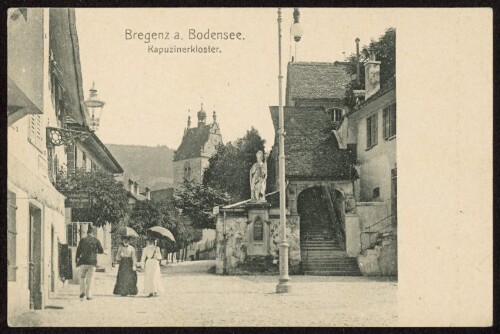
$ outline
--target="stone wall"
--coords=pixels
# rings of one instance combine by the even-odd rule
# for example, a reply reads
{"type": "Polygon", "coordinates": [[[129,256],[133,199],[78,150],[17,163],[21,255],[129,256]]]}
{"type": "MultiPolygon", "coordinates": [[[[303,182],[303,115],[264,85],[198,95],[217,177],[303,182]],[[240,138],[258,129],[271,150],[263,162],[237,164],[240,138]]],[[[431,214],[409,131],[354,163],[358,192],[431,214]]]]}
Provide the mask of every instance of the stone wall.
{"type": "MultiPolygon", "coordinates": [[[[386,227],[386,226],[391,224],[391,220],[386,218],[391,215],[388,206],[383,202],[357,202],[356,205],[356,213],[359,217],[361,232],[365,231],[375,224],[381,222],[372,228],[374,230],[378,230],[386,227]]],[[[374,240],[372,235],[365,233],[361,233],[361,250],[367,249],[374,240]]]]}

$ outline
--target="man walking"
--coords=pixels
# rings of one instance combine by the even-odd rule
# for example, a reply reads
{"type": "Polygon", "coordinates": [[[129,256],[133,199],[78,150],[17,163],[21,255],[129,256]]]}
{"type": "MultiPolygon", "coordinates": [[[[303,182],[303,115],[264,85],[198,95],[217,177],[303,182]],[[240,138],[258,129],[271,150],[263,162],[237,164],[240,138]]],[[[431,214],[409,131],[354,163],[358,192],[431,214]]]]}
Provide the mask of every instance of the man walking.
{"type": "Polygon", "coordinates": [[[103,254],[104,252],[103,248],[99,240],[93,236],[94,228],[90,225],[87,231],[87,235],[85,238],[81,239],[78,245],[76,253],[76,264],[80,272],[80,299],[83,300],[86,296],[88,301],[92,299],[91,292],[90,292],[97,263],[97,254],[103,254]]]}

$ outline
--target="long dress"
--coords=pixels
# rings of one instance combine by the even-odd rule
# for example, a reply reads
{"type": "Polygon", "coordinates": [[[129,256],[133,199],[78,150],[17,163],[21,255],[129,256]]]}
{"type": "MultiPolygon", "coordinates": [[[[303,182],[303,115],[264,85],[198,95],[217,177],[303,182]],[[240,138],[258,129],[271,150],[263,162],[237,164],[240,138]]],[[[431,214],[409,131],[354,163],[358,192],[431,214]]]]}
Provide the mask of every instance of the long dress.
{"type": "Polygon", "coordinates": [[[137,295],[138,291],[137,286],[137,272],[132,268],[136,267],[136,256],[135,249],[132,245],[124,246],[123,245],[118,248],[116,259],[119,263],[119,266],[116,283],[114,289],[113,294],[118,295],[124,296],[131,295],[137,295]]]}
{"type": "Polygon", "coordinates": [[[160,260],[162,259],[161,252],[159,247],[154,245],[148,245],[143,251],[141,261],[142,268],[144,268],[145,274],[144,293],[148,295],[151,294],[156,294],[163,291],[161,281],[160,260]]]}

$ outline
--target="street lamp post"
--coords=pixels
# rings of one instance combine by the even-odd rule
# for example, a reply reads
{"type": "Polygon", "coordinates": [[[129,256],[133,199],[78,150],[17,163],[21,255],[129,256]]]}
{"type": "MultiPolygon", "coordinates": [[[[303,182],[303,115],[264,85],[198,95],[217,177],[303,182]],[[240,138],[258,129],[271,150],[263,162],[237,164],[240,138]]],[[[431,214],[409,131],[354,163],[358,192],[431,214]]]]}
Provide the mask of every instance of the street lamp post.
{"type": "MultiPolygon", "coordinates": [[[[278,8],[278,43],[279,65],[279,73],[278,77],[279,85],[279,127],[278,131],[279,137],[279,182],[280,204],[280,231],[279,258],[279,281],[276,287],[276,293],[286,293],[291,291],[291,289],[288,266],[288,255],[289,245],[287,241],[286,224],[286,195],[285,170],[284,135],[285,137],[284,124],[284,113],[282,99],[282,82],[283,78],[282,71],[282,47],[281,43],[282,39],[281,28],[282,19],[281,14],[281,8],[278,8]]],[[[294,8],[294,23],[290,31],[294,38],[295,42],[300,41],[303,32],[299,22],[300,13],[298,8],[294,8]]]]}
{"type": "Polygon", "coordinates": [[[279,135],[279,180],[280,202],[280,238],[281,240],[279,246],[279,282],[276,288],[276,293],[285,293],[290,291],[288,268],[288,251],[289,245],[286,238],[286,211],[285,176],[285,166],[284,143],[284,115],[282,101],[282,74],[281,41],[282,37],[281,32],[281,24],[282,20],[281,13],[281,7],[278,10],[278,30],[279,64],[279,74],[278,78],[279,84],[279,127],[278,131],[279,135]]]}

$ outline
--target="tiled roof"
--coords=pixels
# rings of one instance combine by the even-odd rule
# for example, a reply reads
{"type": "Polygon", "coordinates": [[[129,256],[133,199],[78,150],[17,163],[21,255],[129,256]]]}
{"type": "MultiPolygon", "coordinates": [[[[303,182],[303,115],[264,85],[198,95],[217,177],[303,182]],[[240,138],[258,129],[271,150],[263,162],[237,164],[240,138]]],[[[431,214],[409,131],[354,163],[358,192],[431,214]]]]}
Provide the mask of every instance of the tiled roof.
{"type": "Polygon", "coordinates": [[[205,144],[209,140],[210,134],[211,124],[207,124],[202,126],[193,128],[189,128],[184,135],[181,143],[178,149],[174,155],[174,161],[195,158],[201,156],[201,151],[205,144]]]}
{"type": "Polygon", "coordinates": [[[296,99],[344,99],[349,95],[348,89],[349,85],[352,81],[352,73],[350,70],[351,64],[342,62],[329,63],[323,62],[292,62],[288,64],[287,79],[287,92],[286,100],[289,101],[296,99]]]}
{"type": "MultiPolygon", "coordinates": [[[[333,123],[330,117],[322,108],[314,107],[284,107],[285,137],[286,176],[294,178],[308,178],[338,180],[347,180],[350,176],[350,154],[348,150],[339,149],[335,136],[332,132],[333,128],[333,123]]],[[[271,114],[276,134],[278,127],[278,107],[270,107],[271,114]]]]}

